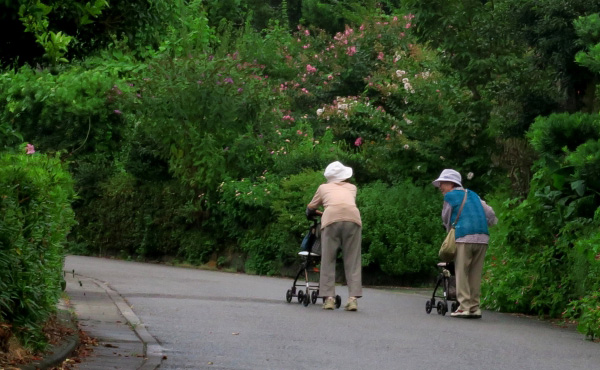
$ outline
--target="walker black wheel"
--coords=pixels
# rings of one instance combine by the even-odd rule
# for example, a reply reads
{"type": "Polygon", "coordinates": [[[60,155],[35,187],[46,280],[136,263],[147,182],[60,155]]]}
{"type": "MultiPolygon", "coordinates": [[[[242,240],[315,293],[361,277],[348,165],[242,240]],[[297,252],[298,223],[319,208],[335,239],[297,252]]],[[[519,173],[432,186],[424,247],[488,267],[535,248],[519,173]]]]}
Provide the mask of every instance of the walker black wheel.
{"type": "Polygon", "coordinates": [[[443,315],[443,305],[442,301],[438,301],[436,309],[438,314],[441,315],[443,315]]]}
{"type": "Polygon", "coordinates": [[[286,293],[286,300],[289,304],[291,302],[292,298],[292,290],[290,289],[288,289],[286,293]]]}
{"type": "Polygon", "coordinates": [[[338,295],[336,295],[335,298],[335,306],[338,310],[340,308],[341,304],[341,297],[338,295]]]}
{"type": "Polygon", "coordinates": [[[429,314],[431,313],[432,309],[432,305],[430,300],[427,300],[426,303],[426,313],[429,314]]]}
{"type": "Polygon", "coordinates": [[[316,302],[318,298],[318,292],[316,291],[312,291],[311,296],[311,300],[312,304],[316,304],[316,302]]]}
{"type": "Polygon", "coordinates": [[[298,303],[302,303],[303,302],[304,292],[305,291],[299,290],[297,294],[298,302],[298,303]]]}
{"type": "Polygon", "coordinates": [[[451,311],[454,312],[458,309],[459,306],[458,302],[453,302],[451,305],[451,311]]]}
{"type": "Polygon", "coordinates": [[[308,294],[304,294],[303,300],[302,304],[306,307],[310,304],[311,298],[309,294],[307,293],[308,294]]]}
{"type": "Polygon", "coordinates": [[[442,307],[442,316],[446,316],[445,315],[448,311],[448,307],[447,302],[443,302],[442,307]]]}

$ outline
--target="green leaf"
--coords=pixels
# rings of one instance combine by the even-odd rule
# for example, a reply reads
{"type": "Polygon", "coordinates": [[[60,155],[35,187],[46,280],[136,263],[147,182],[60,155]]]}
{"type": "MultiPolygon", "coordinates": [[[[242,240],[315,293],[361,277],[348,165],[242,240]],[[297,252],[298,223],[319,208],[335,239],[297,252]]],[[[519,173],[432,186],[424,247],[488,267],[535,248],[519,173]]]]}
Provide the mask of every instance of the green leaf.
{"type": "Polygon", "coordinates": [[[584,194],[586,189],[585,180],[578,180],[571,183],[571,189],[576,191],[576,192],[579,196],[583,196],[584,194]]]}

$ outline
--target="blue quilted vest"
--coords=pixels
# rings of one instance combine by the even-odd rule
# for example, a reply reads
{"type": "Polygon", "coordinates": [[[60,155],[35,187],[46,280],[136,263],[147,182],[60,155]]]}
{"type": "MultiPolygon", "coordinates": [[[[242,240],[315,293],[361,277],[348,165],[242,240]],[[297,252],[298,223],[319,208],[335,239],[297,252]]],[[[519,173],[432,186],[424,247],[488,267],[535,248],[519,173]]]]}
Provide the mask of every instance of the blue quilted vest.
{"type": "MultiPolygon", "coordinates": [[[[462,211],[455,229],[456,237],[457,239],[464,236],[474,234],[489,234],[485,213],[479,197],[475,192],[468,190],[467,200],[462,211]]],[[[453,223],[460,208],[464,195],[464,190],[452,190],[444,195],[444,200],[452,206],[451,225],[453,223]]]]}

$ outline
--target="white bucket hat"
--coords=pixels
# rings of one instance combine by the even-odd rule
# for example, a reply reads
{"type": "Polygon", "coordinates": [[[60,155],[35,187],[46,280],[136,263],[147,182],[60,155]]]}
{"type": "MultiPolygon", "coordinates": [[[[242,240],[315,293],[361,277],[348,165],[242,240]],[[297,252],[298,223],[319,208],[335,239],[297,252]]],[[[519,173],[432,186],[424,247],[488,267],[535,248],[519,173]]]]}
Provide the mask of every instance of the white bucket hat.
{"type": "Polygon", "coordinates": [[[328,182],[340,182],[345,180],[351,177],[353,173],[353,171],[351,167],[344,166],[341,162],[335,161],[328,165],[325,170],[324,175],[328,182]]]}
{"type": "Polygon", "coordinates": [[[438,178],[431,183],[436,187],[440,187],[440,182],[446,181],[444,182],[451,182],[456,184],[462,187],[461,181],[462,179],[460,173],[452,169],[444,169],[438,178]]]}

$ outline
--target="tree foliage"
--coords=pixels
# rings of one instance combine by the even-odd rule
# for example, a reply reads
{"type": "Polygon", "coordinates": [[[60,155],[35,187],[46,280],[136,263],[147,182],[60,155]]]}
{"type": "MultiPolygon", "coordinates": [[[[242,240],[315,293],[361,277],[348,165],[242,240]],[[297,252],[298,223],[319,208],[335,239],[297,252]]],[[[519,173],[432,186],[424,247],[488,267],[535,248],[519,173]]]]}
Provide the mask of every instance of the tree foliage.
{"type": "Polygon", "coordinates": [[[364,224],[363,267],[379,281],[427,280],[434,267],[436,246],[443,233],[438,223],[440,199],[429,183],[445,167],[463,172],[465,185],[481,194],[491,194],[501,220],[499,228],[493,230],[484,288],[485,306],[510,311],[581,317],[582,329],[593,335],[596,316],[586,312],[597,300],[596,254],[583,251],[597,239],[599,151],[597,81],[599,68],[598,4],[590,1],[527,0],[391,1],[270,0],[187,1],[137,0],[132,2],[3,1],[1,19],[12,31],[1,35],[2,63],[9,66],[0,77],[0,151],[11,152],[25,139],[44,151],[58,153],[73,175],[78,198],[73,204],[78,224],[70,236],[71,252],[145,259],[173,258],[198,264],[212,261],[221,267],[262,274],[280,274],[295,263],[294,255],[307,225],[302,211],[322,178],[321,170],[335,159],[353,167],[364,224]]]}

